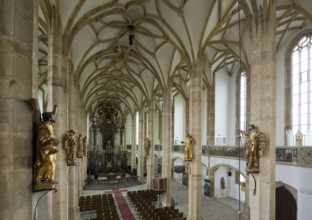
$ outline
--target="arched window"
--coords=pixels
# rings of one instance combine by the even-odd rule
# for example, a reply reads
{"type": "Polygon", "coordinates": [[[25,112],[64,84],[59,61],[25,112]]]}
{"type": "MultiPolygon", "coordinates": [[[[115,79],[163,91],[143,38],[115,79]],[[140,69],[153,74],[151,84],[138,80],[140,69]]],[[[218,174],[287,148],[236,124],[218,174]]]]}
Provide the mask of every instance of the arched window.
{"type": "Polygon", "coordinates": [[[291,52],[290,83],[290,95],[291,99],[290,106],[290,112],[291,128],[293,132],[297,132],[299,130],[304,133],[309,129],[311,129],[312,119],[312,34],[308,35],[305,35],[300,38],[293,48],[291,52]]]}
{"type": "Polygon", "coordinates": [[[247,77],[245,72],[241,72],[240,76],[239,85],[239,128],[240,130],[244,130],[246,129],[247,119],[247,77]]]}

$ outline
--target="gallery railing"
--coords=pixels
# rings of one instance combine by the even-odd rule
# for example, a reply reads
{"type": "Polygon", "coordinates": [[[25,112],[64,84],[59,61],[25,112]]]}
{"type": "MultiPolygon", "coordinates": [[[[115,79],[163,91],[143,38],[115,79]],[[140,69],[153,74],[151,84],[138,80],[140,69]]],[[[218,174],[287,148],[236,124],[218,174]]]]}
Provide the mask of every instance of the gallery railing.
{"type": "Polygon", "coordinates": [[[276,150],[276,162],[282,164],[292,165],[299,166],[308,167],[312,167],[312,147],[277,147],[276,150]]]}
{"type": "MultiPolygon", "coordinates": [[[[282,164],[294,166],[312,167],[312,147],[284,147],[276,146],[276,164],[282,164]]],[[[221,145],[223,146],[219,146],[213,145],[215,146],[202,146],[202,152],[203,156],[213,156],[220,157],[237,158],[241,157],[243,160],[245,157],[245,153],[243,147],[231,146],[221,145]]],[[[184,153],[184,145],[173,145],[173,152],[178,153],[184,153]]],[[[155,149],[161,149],[160,145],[155,149]]]]}
{"type": "MultiPolygon", "coordinates": [[[[215,146],[217,145],[212,146],[208,146],[204,145],[202,148],[202,152],[203,156],[209,156],[207,155],[214,156],[231,157],[238,158],[240,154],[240,157],[244,157],[244,150],[241,148],[240,148],[233,146],[215,146]]],[[[173,152],[180,153],[184,153],[184,145],[174,145],[173,148],[173,152]]]]}

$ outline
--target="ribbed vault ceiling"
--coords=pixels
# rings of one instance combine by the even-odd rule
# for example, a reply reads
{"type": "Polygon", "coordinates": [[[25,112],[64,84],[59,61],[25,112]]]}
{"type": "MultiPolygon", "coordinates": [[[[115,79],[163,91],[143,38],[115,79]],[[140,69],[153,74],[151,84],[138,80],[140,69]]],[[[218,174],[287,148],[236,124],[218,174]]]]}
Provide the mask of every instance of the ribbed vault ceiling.
{"type": "MultiPolygon", "coordinates": [[[[240,50],[244,67],[248,72],[250,67],[251,42],[250,21],[259,9],[259,2],[272,2],[270,1],[242,0],[238,6],[237,0],[140,0],[133,1],[125,0],[73,0],[69,1],[57,0],[41,0],[39,16],[39,77],[40,89],[44,91],[46,87],[48,44],[48,29],[51,17],[55,15],[60,16],[62,28],[64,54],[69,57],[73,65],[73,72],[78,82],[81,101],[85,109],[93,115],[100,103],[109,101],[123,112],[133,113],[146,105],[153,95],[159,100],[168,87],[175,93],[181,93],[184,97],[188,96],[187,87],[192,68],[199,61],[199,57],[204,64],[203,79],[205,86],[213,82],[214,75],[220,70],[224,70],[230,74],[238,69],[240,50]],[[240,35],[242,46],[238,47],[240,35]]],[[[312,22],[312,5],[309,0],[277,0],[277,30],[277,49],[283,44],[285,39],[292,31],[300,29],[312,22]]],[[[268,7],[264,3],[261,7],[268,7]]]]}

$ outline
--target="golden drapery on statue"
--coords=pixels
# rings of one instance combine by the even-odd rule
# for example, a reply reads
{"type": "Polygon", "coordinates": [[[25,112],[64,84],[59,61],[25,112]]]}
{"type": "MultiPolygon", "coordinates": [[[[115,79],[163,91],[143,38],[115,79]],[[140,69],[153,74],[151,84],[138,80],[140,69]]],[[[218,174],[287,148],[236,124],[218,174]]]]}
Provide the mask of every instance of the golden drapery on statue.
{"type": "Polygon", "coordinates": [[[55,172],[55,166],[56,154],[58,151],[57,146],[59,142],[55,135],[53,126],[55,122],[56,110],[56,106],[54,106],[53,112],[44,112],[42,115],[42,120],[37,100],[32,98],[32,104],[34,111],[34,120],[36,128],[36,158],[34,166],[34,190],[37,191],[44,190],[53,189],[58,182],[54,180],[55,172]]]}
{"type": "Polygon", "coordinates": [[[77,149],[77,158],[83,158],[84,152],[83,154],[84,142],[82,135],[80,134],[79,133],[78,139],[77,146],[78,144],[77,149]]]}
{"type": "Polygon", "coordinates": [[[67,165],[70,166],[76,165],[75,160],[76,162],[76,145],[75,134],[74,130],[70,129],[72,130],[67,131],[65,138],[66,144],[67,161],[67,165]]]}
{"type": "Polygon", "coordinates": [[[192,154],[193,148],[193,141],[192,137],[188,134],[187,135],[184,140],[185,141],[180,142],[184,144],[185,144],[184,159],[186,161],[191,161],[193,158],[193,152],[192,154]]]}
{"type": "Polygon", "coordinates": [[[246,172],[249,173],[256,173],[260,172],[260,163],[259,159],[263,154],[263,152],[266,146],[266,139],[265,135],[261,132],[259,132],[255,126],[256,125],[250,125],[248,130],[240,132],[245,136],[245,142],[244,144],[246,156],[246,172]]]}

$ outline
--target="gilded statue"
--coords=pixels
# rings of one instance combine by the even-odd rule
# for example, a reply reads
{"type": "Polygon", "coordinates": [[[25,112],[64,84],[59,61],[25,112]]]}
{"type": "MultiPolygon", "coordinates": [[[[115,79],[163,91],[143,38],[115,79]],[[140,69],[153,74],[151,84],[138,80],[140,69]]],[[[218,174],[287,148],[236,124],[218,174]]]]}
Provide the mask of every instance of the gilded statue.
{"type": "Polygon", "coordinates": [[[296,134],[296,146],[298,146],[298,147],[302,146],[303,133],[302,135],[302,133],[299,129],[296,134]]]}
{"type": "Polygon", "coordinates": [[[87,139],[86,135],[83,139],[83,155],[86,156],[87,156],[87,139]]]}
{"type": "Polygon", "coordinates": [[[259,165],[259,159],[263,154],[264,149],[266,145],[266,139],[263,133],[258,131],[255,125],[250,125],[248,130],[240,132],[246,137],[245,140],[245,145],[244,143],[246,158],[246,172],[249,173],[256,173],[260,172],[259,165]]]}
{"type": "Polygon", "coordinates": [[[193,148],[193,142],[192,137],[188,134],[185,138],[181,143],[185,144],[184,153],[184,160],[187,161],[191,161],[193,158],[193,152],[192,154],[193,148]]]}
{"type": "Polygon", "coordinates": [[[66,146],[67,152],[67,163],[69,166],[74,165],[75,165],[76,155],[76,144],[75,137],[75,133],[72,129],[68,131],[67,132],[65,139],[65,140],[67,144],[67,148],[66,146]]]}
{"type": "Polygon", "coordinates": [[[77,158],[82,158],[83,156],[83,146],[84,148],[83,138],[81,134],[79,134],[78,139],[77,154],[77,158]]]}
{"type": "Polygon", "coordinates": [[[145,156],[148,160],[149,157],[149,154],[151,145],[151,141],[147,138],[145,138],[144,141],[144,146],[145,156]]]}
{"type": "Polygon", "coordinates": [[[55,122],[55,120],[52,112],[44,112],[42,115],[43,120],[41,124],[37,128],[37,159],[35,163],[35,180],[36,184],[47,183],[54,184],[58,182],[54,180],[55,172],[55,155],[58,151],[57,146],[59,142],[55,135],[53,126],[55,122]]]}

